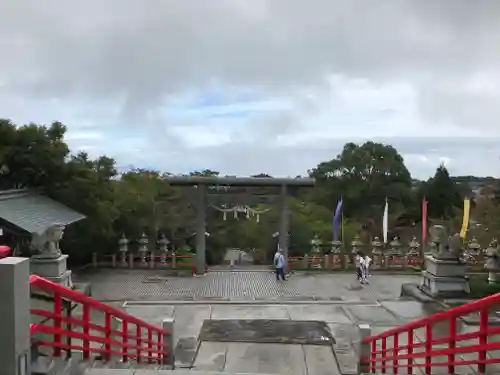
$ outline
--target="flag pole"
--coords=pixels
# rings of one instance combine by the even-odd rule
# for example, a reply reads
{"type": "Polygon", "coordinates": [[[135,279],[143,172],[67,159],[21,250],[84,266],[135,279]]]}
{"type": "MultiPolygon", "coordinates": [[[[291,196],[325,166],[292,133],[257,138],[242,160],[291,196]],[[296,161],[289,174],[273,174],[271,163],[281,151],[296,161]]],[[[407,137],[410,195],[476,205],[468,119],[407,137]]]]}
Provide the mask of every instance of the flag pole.
{"type": "Polygon", "coordinates": [[[343,211],[342,209],[341,218],[341,223],[342,239],[342,245],[344,248],[345,251],[345,242],[344,225],[344,218],[343,211]]]}

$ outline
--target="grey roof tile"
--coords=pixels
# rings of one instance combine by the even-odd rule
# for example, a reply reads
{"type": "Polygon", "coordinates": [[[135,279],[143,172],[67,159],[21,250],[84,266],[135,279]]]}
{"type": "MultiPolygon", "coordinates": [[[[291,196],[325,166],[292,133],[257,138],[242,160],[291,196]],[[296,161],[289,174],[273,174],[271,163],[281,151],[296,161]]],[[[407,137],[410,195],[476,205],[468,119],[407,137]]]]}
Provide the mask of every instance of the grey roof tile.
{"type": "Polygon", "coordinates": [[[0,191],[0,217],[14,225],[27,231],[28,232],[42,234],[47,228],[56,223],[67,225],[76,222],[85,218],[85,216],[47,197],[28,190],[8,190],[6,191],[0,191]]]}

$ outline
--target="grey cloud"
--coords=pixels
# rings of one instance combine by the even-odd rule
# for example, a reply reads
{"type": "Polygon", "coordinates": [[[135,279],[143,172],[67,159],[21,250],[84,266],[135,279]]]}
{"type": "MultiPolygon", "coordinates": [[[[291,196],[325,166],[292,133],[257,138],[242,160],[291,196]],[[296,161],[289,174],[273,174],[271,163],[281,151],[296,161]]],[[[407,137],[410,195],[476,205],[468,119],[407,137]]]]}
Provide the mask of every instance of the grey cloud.
{"type": "Polygon", "coordinates": [[[495,35],[499,35],[500,23],[496,22],[500,4],[494,1],[445,0],[433,6],[421,1],[388,1],[382,2],[317,0],[309,2],[285,0],[261,1],[224,0],[214,2],[150,0],[146,3],[129,0],[89,1],[77,4],[54,0],[46,0],[43,7],[35,6],[33,0],[19,0],[1,6],[2,24],[0,30],[2,48],[11,58],[0,64],[19,65],[19,71],[27,69],[33,73],[31,79],[19,77],[12,84],[19,89],[36,96],[86,95],[93,98],[125,95],[128,99],[127,108],[154,106],[160,98],[182,88],[206,84],[213,78],[236,84],[255,85],[273,88],[322,82],[325,75],[334,73],[383,79],[402,78],[412,80],[412,76],[456,73],[467,74],[486,65],[493,66],[500,51],[495,35]]]}
{"type": "MultiPolygon", "coordinates": [[[[402,0],[367,1],[355,0],[226,0],[208,1],[186,0],[90,0],[83,2],[52,0],[18,0],[0,2],[0,47],[5,57],[0,62],[0,98],[15,96],[28,102],[57,99],[99,107],[78,116],[67,114],[68,119],[105,125],[108,132],[146,139],[147,147],[138,155],[120,149],[120,145],[100,145],[101,149],[111,153],[123,164],[152,163],[165,170],[211,167],[233,173],[259,173],[264,165],[271,174],[299,174],[338,153],[345,142],[341,140],[290,148],[276,148],[275,141],[279,135],[293,133],[305,126],[307,117],[329,104],[322,96],[330,95],[327,77],[334,75],[350,78],[365,78],[375,85],[398,81],[407,83],[415,89],[419,98],[418,114],[426,125],[447,121],[457,125],[494,129],[499,117],[498,94],[473,91],[461,82],[483,71],[499,76],[500,44],[500,3],[495,0],[444,0],[440,1],[402,0]],[[219,148],[208,148],[186,153],[182,139],[172,135],[169,129],[180,124],[160,118],[148,119],[146,114],[165,105],[165,100],[183,91],[209,87],[215,82],[241,87],[255,87],[270,97],[291,94],[296,100],[294,110],[277,112],[274,116],[253,119],[251,128],[234,131],[244,133],[245,142],[219,148]],[[312,92],[312,97],[299,97],[301,92],[312,92]]],[[[487,140],[445,140],[393,139],[402,154],[441,156],[452,159],[451,169],[456,173],[492,174],[491,154],[500,154],[498,147],[487,140]]],[[[428,175],[436,168],[413,158],[411,169],[417,175],[428,175]]],[[[50,111],[27,112],[20,101],[15,114],[34,116],[26,121],[38,121],[50,111]]],[[[399,108],[381,109],[379,118],[390,117],[399,108]]],[[[12,110],[3,99],[2,112],[10,114],[12,110]]]]}
{"type": "MultiPolygon", "coordinates": [[[[233,175],[250,175],[263,172],[276,176],[286,176],[305,175],[307,171],[321,162],[333,159],[340,153],[345,143],[352,141],[358,143],[365,142],[360,139],[340,140],[319,142],[305,146],[295,147],[276,147],[270,142],[236,143],[222,147],[204,147],[188,153],[178,152],[174,149],[164,150],[162,157],[155,151],[142,150],[143,160],[154,160],[150,165],[157,169],[178,173],[206,168],[217,170],[224,174],[233,175]]],[[[480,176],[500,175],[500,143],[488,138],[463,139],[450,137],[451,138],[397,138],[377,139],[376,141],[393,145],[405,159],[405,163],[414,177],[425,179],[434,174],[435,170],[443,160],[450,160],[449,169],[453,175],[467,175],[472,174],[480,176]],[[499,165],[496,169],[492,167],[492,163],[499,165]],[[427,160],[418,160],[424,156],[427,160]]],[[[122,165],[137,165],[136,157],[123,151],[117,155],[122,165]]]]}
{"type": "Polygon", "coordinates": [[[477,127],[499,131],[500,129],[500,108],[499,104],[500,98],[500,91],[494,92],[489,92],[486,89],[478,92],[478,90],[468,91],[456,85],[451,87],[435,86],[437,87],[428,86],[421,89],[419,103],[422,116],[429,121],[442,121],[470,128],[477,127]]]}

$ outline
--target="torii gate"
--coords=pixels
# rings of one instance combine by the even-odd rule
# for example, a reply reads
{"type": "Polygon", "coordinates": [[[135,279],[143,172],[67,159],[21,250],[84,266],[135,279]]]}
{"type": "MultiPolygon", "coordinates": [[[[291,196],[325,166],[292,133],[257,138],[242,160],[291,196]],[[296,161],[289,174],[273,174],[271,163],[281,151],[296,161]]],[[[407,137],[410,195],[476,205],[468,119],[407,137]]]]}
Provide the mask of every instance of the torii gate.
{"type": "Polygon", "coordinates": [[[190,186],[196,188],[196,210],[197,214],[196,223],[196,270],[197,274],[204,274],[205,270],[206,256],[206,246],[205,242],[206,224],[206,209],[209,198],[230,198],[250,204],[249,200],[257,200],[258,203],[270,203],[274,198],[278,198],[280,210],[279,231],[279,245],[284,254],[286,260],[288,256],[288,232],[289,224],[288,209],[286,200],[289,186],[298,187],[313,187],[316,181],[311,178],[283,178],[261,177],[213,177],[191,176],[170,176],[165,180],[173,186],[190,186]],[[272,195],[232,194],[230,192],[209,194],[208,188],[219,186],[242,187],[280,187],[280,193],[272,195]]]}

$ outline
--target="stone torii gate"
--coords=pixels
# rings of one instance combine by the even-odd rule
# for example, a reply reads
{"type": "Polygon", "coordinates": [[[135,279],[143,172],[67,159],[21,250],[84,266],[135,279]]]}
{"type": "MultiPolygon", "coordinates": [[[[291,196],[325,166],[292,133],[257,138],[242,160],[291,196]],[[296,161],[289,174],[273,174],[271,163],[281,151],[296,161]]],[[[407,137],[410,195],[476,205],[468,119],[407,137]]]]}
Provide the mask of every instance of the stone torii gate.
{"type": "Polygon", "coordinates": [[[227,199],[228,198],[248,204],[251,204],[250,199],[255,203],[269,203],[278,197],[280,211],[279,230],[279,246],[283,250],[286,260],[288,255],[288,232],[289,224],[288,209],[286,199],[289,187],[313,187],[316,180],[309,178],[282,178],[260,177],[214,177],[192,176],[172,176],[165,179],[173,186],[190,186],[196,188],[196,266],[197,274],[204,274],[205,270],[206,256],[206,246],[205,242],[206,224],[206,211],[209,198],[227,199]],[[280,188],[279,194],[270,195],[238,194],[224,193],[216,192],[212,194],[208,191],[210,187],[271,187],[280,188]]]}

